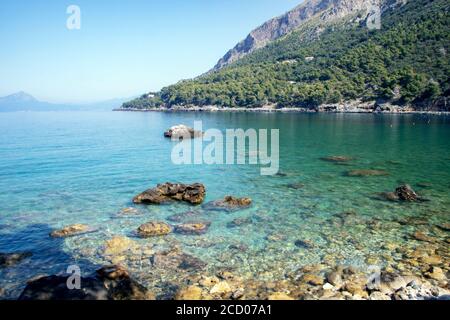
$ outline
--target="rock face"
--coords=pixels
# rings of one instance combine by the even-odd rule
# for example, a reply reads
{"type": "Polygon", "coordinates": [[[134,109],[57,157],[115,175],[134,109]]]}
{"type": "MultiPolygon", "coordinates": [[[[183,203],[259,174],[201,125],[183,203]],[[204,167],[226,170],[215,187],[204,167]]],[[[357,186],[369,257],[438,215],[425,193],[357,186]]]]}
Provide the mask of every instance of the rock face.
{"type": "Polygon", "coordinates": [[[80,279],[81,289],[69,289],[67,284],[72,283],[68,276],[62,276],[54,275],[30,281],[20,296],[18,300],[150,300],[155,299],[153,295],[149,293],[147,289],[132,279],[124,268],[119,266],[106,266],[97,271],[95,276],[80,279]]]}
{"type": "Polygon", "coordinates": [[[17,253],[0,253],[0,268],[9,267],[13,266],[19,263],[23,260],[33,255],[32,254],[31,252],[19,252],[17,253]]]}
{"type": "Polygon", "coordinates": [[[184,125],[178,125],[172,127],[163,133],[166,138],[170,138],[176,140],[191,139],[201,137],[203,136],[203,133],[199,131],[194,130],[194,129],[184,125]]]}
{"type": "Polygon", "coordinates": [[[50,233],[50,236],[54,238],[60,238],[73,236],[93,231],[89,228],[89,226],[81,224],[77,224],[73,225],[67,226],[59,230],[56,230],[50,233]]]}
{"type": "Polygon", "coordinates": [[[204,208],[208,210],[226,211],[231,212],[250,207],[253,201],[249,198],[236,198],[232,196],[227,196],[223,199],[214,201],[205,204],[204,208]]]}
{"type": "Polygon", "coordinates": [[[258,49],[263,47],[295,30],[300,29],[312,20],[317,21],[317,27],[304,34],[305,37],[314,38],[318,37],[322,30],[319,25],[330,23],[339,19],[352,16],[361,13],[367,15],[367,10],[373,2],[372,0],[309,0],[301,4],[292,10],[283,15],[270,20],[251,32],[246,39],[240,42],[221,59],[217,63],[213,70],[218,70],[236,61],[258,49]]]}
{"type": "Polygon", "coordinates": [[[153,237],[166,235],[172,232],[172,228],[167,223],[161,222],[149,222],[140,226],[137,231],[138,235],[143,238],[153,237]]]}
{"type": "Polygon", "coordinates": [[[206,190],[203,184],[197,183],[189,185],[181,184],[166,183],[164,184],[160,184],[155,188],[147,190],[140,194],[136,196],[133,200],[134,203],[139,204],[161,204],[169,202],[174,200],[187,202],[196,205],[201,204],[205,198],[206,190]]]}

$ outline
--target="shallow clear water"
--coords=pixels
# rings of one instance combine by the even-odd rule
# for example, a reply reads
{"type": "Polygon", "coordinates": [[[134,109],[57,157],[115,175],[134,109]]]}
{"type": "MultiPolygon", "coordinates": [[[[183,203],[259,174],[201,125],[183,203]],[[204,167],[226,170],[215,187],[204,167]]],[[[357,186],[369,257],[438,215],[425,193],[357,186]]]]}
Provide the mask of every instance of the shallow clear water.
{"type": "MultiPolygon", "coordinates": [[[[33,256],[17,266],[0,270],[0,288],[4,288],[3,298],[16,298],[27,281],[36,275],[62,273],[71,264],[79,264],[86,275],[108,261],[101,253],[105,241],[116,235],[125,235],[141,245],[153,244],[156,251],[176,245],[185,252],[207,263],[206,273],[221,269],[232,269],[245,277],[263,280],[282,279],[288,273],[304,265],[331,259],[341,263],[364,265],[368,257],[376,257],[382,265],[384,256],[393,254],[381,248],[383,243],[392,242],[417,245],[409,236],[418,226],[391,223],[402,218],[426,219],[430,226],[450,220],[450,116],[413,115],[199,113],[41,112],[20,113],[0,113],[0,252],[33,251],[33,256]],[[176,166],[171,163],[170,154],[173,143],[162,136],[162,132],[170,126],[181,123],[192,125],[194,120],[203,120],[203,128],[280,128],[280,165],[283,176],[260,176],[259,166],[176,166]],[[188,183],[199,182],[206,184],[208,202],[229,195],[251,197],[254,203],[251,208],[233,213],[199,211],[199,219],[213,222],[207,234],[200,236],[169,235],[163,238],[137,239],[133,231],[142,223],[153,220],[165,220],[171,215],[191,210],[190,206],[182,204],[163,206],[137,207],[145,213],[135,217],[118,217],[117,212],[132,205],[133,196],[148,188],[167,181],[188,183]],[[374,196],[377,192],[392,191],[401,183],[408,183],[430,202],[406,204],[381,201],[374,196]],[[84,223],[96,228],[98,232],[60,240],[51,239],[48,234],[51,230],[75,223],[84,223]],[[371,177],[347,177],[344,172],[355,169],[377,169],[389,172],[389,176],[371,177]],[[355,157],[355,161],[340,165],[319,160],[328,155],[345,155],[355,157]],[[238,217],[251,217],[250,223],[231,228],[228,223],[238,217]],[[308,240],[314,244],[314,249],[300,248],[294,244],[298,240],[308,240]],[[367,227],[374,223],[387,223],[376,230],[367,227]],[[288,188],[290,183],[305,185],[299,189],[288,188]]],[[[153,273],[147,257],[138,257],[129,267],[143,283],[150,286],[167,281],[177,282],[177,270],[164,270],[153,273]]]]}

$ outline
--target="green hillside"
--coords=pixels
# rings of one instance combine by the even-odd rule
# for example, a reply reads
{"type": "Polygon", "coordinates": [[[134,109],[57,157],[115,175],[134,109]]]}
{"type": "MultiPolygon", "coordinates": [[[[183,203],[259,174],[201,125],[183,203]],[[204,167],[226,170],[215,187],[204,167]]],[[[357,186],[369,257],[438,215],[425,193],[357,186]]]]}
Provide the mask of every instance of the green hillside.
{"type": "Polygon", "coordinates": [[[152,98],[145,96],[124,104],[123,108],[143,108],[180,105],[239,107],[253,108],[274,103],[278,107],[295,107],[314,108],[325,103],[334,103],[359,99],[370,101],[391,102],[401,105],[409,104],[418,109],[427,108],[449,96],[449,76],[450,72],[448,51],[450,42],[449,9],[450,3],[446,0],[414,0],[401,7],[385,11],[382,17],[382,29],[368,31],[363,16],[325,26],[319,37],[312,35],[317,28],[322,27],[318,21],[310,21],[300,29],[258,50],[225,68],[199,77],[195,79],[183,81],[163,89],[152,98]]]}

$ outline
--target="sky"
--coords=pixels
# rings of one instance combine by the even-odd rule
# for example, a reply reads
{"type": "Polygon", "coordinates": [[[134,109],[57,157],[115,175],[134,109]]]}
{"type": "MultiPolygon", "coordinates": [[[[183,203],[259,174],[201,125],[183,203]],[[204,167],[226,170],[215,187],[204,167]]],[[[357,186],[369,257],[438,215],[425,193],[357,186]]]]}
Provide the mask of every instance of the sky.
{"type": "Polygon", "coordinates": [[[211,69],[222,56],[253,29],[273,17],[280,15],[298,5],[303,0],[84,0],[0,0],[0,97],[19,91],[24,91],[43,101],[56,102],[89,102],[135,96],[151,91],[158,91],[163,87],[201,74],[211,69]],[[80,7],[80,29],[68,30],[67,25],[69,15],[66,10],[71,4],[80,7]]]}

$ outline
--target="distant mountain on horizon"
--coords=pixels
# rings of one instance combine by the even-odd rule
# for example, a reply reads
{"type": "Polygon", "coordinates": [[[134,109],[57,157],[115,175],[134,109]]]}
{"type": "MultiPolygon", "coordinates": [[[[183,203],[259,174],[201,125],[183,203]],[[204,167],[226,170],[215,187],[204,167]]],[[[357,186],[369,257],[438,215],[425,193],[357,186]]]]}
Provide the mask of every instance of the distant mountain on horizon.
{"type": "Polygon", "coordinates": [[[40,101],[30,94],[24,91],[20,91],[0,98],[0,112],[23,111],[91,111],[89,110],[105,111],[120,107],[122,103],[129,100],[131,98],[118,98],[95,102],[85,103],[53,103],[42,101],[40,101]]]}

